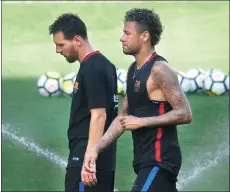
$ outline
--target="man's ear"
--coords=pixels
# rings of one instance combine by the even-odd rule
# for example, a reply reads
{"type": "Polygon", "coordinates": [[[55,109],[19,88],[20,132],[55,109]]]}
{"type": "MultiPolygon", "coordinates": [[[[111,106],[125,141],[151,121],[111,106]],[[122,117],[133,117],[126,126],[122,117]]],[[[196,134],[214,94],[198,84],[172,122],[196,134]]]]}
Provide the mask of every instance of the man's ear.
{"type": "Polygon", "coordinates": [[[141,36],[144,42],[147,42],[149,40],[150,36],[149,32],[148,31],[144,31],[141,36]]]}
{"type": "Polygon", "coordinates": [[[80,36],[76,35],[77,36],[74,36],[73,40],[74,44],[78,46],[81,45],[82,39],[80,36]]]}

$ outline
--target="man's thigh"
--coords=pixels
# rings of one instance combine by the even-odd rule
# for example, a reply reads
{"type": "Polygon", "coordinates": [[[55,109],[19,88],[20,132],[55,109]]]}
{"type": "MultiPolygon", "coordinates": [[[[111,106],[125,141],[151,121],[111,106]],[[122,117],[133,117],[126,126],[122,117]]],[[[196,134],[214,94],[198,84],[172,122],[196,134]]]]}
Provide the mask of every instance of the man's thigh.
{"type": "Polygon", "coordinates": [[[153,166],[155,167],[147,167],[142,169],[138,172],[137,177],[134,183],[132,190],[133,192],[137,191],[150,192],[177,192],[176,185],[176,178],[165,170],[157,166],[153,166]]]}

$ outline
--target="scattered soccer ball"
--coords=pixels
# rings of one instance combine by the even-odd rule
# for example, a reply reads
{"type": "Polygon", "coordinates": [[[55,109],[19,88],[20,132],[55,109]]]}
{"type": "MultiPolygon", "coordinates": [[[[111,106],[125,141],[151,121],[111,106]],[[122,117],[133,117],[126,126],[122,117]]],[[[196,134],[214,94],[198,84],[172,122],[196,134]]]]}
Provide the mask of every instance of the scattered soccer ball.
{"type": "Polygon", "coordinates": [[[209,69],[209,70],[205,72],[205,76],[208,76],[215,72],[222,72],[223,74],[223,71],[219,69],[215,68],[213,68],[209,69]]]}
{"type": "Polygon", "coordinates": [[[127,71],[125,69],[119,68],[121,69],[117,69],[116,73],[117,71],[117,78],[121,83],[125,83],[127,80],[127,71]]]}
{"type": "Polygon", "coordinates": [[[122,95],[124,90],[124,84],[118,80],[117,83],[117,93],[118,95],[122,95]]]}
{"type": "Polygon", "coordinates": [[[37,83],[38,90],[39,94],[46,97],[50,97],[59,96],[61,93],[61,89],[62,78],[59,73],[55,72],[46,72],[46,73],[41,75],[38,80],[37,83]]]}
{"type": "Polygon", "coordinates": [[[227,76],[224,83],[227,91],[229,91],[229,76],[227,76]]]}
{"type": "Polygon", "coordinates": [[[61,90],[63,94],[64,95],[68,97],[72,97],[73,92],[73,88],[76,78],[77,73],[75,72],[71,72],[67,74],[63,77],[63,79],[61,89],[61,90]]]}
{"type": "Polygon", "coordinates": [[[119,81],[118,84],[118,92],[119,90],[118,95],[120,95],[124,97],[126,95],[126,91],[127,87],[125,86],[127,86],[127,82],[126,82],[123,84],[122,85],[119,81]]]}
{"type": "Polygon", "coordinates": [[[222,72],[213,72],[215,73],[211,73],[211,75],[206,76],[204,80],[204,89],[208,94],[209,95],[217,95],[215,96],[224,95],[229,89],[229,77],[222,72]]]}
{"type": "Polygon", "coordinates": [[[186,75],[188,78],[190,82],[190,92],[196,93],[200,93],[203,92],[203,83],[205,78],[205,74],[204,70],[203,70],[199,68],[193,68],[189,70],[186,74],[186,75]]]}
{"type": "Polygon", "coordinates": [[[118,94],[120,95],[124,95],[124,84],[126,83],[127,79],[127,71],[125,69],[119,68],[121,69],[117,69],[116,74],[117,72],[117,80],[118,94]]]}
{"type": "Polygon", "coordinates": [[[185,94],[186,93],[190,92],[190,81],[186,75],[182,72],[177,72],[177,75],[179,83],[181,87],[185,94]]]}

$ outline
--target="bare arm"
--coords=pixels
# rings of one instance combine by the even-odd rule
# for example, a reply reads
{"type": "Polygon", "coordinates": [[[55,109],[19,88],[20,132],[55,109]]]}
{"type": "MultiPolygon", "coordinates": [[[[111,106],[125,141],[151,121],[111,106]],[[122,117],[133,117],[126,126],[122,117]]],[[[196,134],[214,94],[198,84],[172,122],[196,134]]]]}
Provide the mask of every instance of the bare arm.
{"type": "Polygon", "coordinates": [[[113,142],[117,139],[124,133],[125,129],[123,129],[121,125],[119,120],[120,116],[124,116],[127,115],[128,103],[127,97],[126,95],[123,101],[121,109],[119,113],[118,117],[115,118],[106,132],[100,140],[95,146],[95,148],[98,153],[100,152],[107,147],[113,142]]]}
{"type": "Polygon", "coordinates": [[[171,111],[166,113],[162,115],[152,117],[140,118],[140,121],[141,127],[146,126],[157,126],[175,124],[186,124],[191,122],[192,120],[192,114],[189,103],[184,93],[179,84],[177,76],[175,72],[167,65],[163,62],[156,62],[153,67],[151,73],[152,78],[154,82],[162,91],[167,101],[169,102],[173,109],[171,111]]]}
{"type": "Polygon", "coordinates": [[[90,149],[99,141],[103,134],[104,130],[105,123],[106,119],[106,115],[105,108],[97,108],[95,109],[91,109],[91,116],[89,132],[89,136],[87,148],[86,152],[87,151],[90,149]]]}

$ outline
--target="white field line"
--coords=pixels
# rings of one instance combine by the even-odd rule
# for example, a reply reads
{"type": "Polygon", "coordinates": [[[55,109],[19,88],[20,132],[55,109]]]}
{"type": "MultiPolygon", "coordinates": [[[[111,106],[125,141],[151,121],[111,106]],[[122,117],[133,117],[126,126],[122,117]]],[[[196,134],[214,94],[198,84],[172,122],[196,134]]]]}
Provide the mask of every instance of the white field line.
{"type": "Polygon", "coordinates": [[[194,164],[192,169],[185,172],[182,171],[181,174],[179,174],[177,185],[178,190],[181,190],[187,185],[191,182],[199,178],[203,172],[209,169],[213,168],[219,164],[222,160],[224,158],[228,156],[229,156],[229,148],[228,144],[224,144],[226,145],[220,145],[215,152],[208,152],[201,158],[206,161],[204,162],[206,163],[200,163],[199,160],[196,162],[194,164]]]}
{"type": "MultiPolygon", "coordinates": [[[[218,147],[216,152],[212,153],[213,152],[209,152],[205,154],[205,157],[201,158],[206,160],[206,162],[202,164],[203,163],[198,162],[194,163],[194,168],[191,170],[184,172],[182,171],[179,175],[177,185],[178,190],[181,190],[187,185],[194,180],[195,180],[200,177],[203,172],[207,170],[216,166],[224,157],[229,156],[229,147],[228,145],[224,146],[223,145],[218,147]]],[[[21,136],[17,136],[16,132],[12,130],[12,128],[8,124],[6,125],[2,125],[2,135],[13,141],[21,144],[27,148],[28,150],[33,152],[44,157],[52,162],[62,168],[65,168],[67,164],[67,160],[52,152],[47,149],[44,149],[40,147],[35,143],[26,138],[21,136]]]]}
{"type": "MultiPolygon", "coordinates": [[[[40,156],[42,156],[49,160],[53,163],[57,165],[62,168],[65,168],[67,164],[67,160],[52,152],[47,149],[44,149],[40,147],[35,143],[31,141],[27,138],[21,136],[17,136],[16,132],[12,130],[12,129],[9,124],[4,125],[3,123],[2,128],[2,136],[3,136],[15,142],[19,143],[27,148],[28,150],[33,152],[40,156]]],[[[114,191],[118,191],[115,187],[114,191]]]]}
{"type": "Polygon", "coordinates": [[[28,150],[33,152],[37,154],[38,155],[44,156],[44,157],[60,167],[65,168],[67,164],[67,160],[54,153],[49,151],[48,149],[44,149],[40,147],[35,143],[31,141],[24,137],[18,136],[16,134],[9,125],[2,125],[2,135],[13,141],[17,142],[21,144],[27,148],[28,150]]]}

